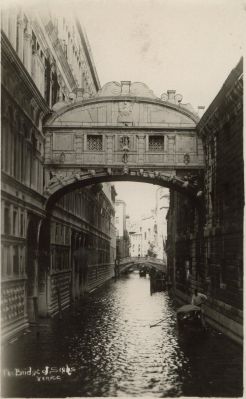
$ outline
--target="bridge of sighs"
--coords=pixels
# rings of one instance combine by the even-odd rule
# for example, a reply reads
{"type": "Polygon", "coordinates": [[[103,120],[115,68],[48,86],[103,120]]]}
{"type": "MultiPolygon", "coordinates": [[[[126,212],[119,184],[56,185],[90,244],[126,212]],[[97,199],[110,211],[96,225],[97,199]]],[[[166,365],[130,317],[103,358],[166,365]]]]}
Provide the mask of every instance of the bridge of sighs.
{"type": "Polygon", "coordinates": [[[196,130],[196,125],[199,119],[197,115],[190,105],[182,103],[182,96],[170,90],[159,98],[143,83],[125,81],[120,83],[114,82],[106,83],[94,98],[83,98],[83,92],[77,92],[71,100],[70,104],[62,102],[55,104],[52,116],[46,121],[45,128],[46,143],[45,154],[45,161],[46,173],[45,178],[47,206],[50,205],[66,192],[81,186],[106,181],[119,181],[124,180],[146,182],[180,190],[196,196],[199,191],[199,178],[204,167],[202,141],[198,136],[196,130]]]}

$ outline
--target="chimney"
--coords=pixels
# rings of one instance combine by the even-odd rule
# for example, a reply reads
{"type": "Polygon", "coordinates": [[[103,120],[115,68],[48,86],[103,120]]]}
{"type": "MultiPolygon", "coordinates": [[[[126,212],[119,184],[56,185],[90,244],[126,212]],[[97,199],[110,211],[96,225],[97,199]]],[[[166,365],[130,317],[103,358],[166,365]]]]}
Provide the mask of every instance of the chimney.
{"type": "Polygon", "coordinates": [[[176,90],[167,90],[168,100],[166,100],[172,103],[175,103],[175,96],[176,90]]]}
{"type": "Polygon", "coordinates": [[[198,106],[198,116],[201,117],[204,112],[205,106],[198,106]]]}

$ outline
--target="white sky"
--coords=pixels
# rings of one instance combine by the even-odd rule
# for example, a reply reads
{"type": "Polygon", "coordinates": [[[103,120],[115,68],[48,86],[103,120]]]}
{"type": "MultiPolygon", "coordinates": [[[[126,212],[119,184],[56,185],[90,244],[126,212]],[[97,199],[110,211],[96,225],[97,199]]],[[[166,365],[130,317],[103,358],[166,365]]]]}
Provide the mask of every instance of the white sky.
{"type": "Polygon", "coordinates": [[[127,205],[126,213],[130,216],[131,221],[138,220],[141,216],[150,214],[151,209],[155,209],[155,195],[156,191],[159,186],[155,185],[135,182],[118,182],[114,184],[116,189],[117,195],[116,199],[120,199],[125,201],[127,205]]]}
{"type": "Polygon", "coordinates": [[[86,29],[101,84],[102,85],[109,81],[116,81],[127,80],[144,82],[159,96],[168,89],[175,89],[183,95],[183,103],[190,102],[195,108],[199,105],[208,106],[220,88],[233,67],[237,64],[242,53],[242,43],[245,38],[245,13],[242,0],[73,0],[77,15],[86,29]]]}

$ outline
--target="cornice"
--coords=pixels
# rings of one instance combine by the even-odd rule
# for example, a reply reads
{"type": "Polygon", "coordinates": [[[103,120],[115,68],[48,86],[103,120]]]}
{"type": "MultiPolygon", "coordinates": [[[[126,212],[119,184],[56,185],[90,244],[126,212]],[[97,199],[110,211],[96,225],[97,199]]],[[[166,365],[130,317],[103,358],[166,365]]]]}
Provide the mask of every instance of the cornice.
{"type": "Polygon", "coordinates": [[[39,216],[43,218],[45,218],[47,214],[46,210],[34,205],[30,202],[25,200],[23,200],[11,194],[4,191],[4,190],[0,190],[2,191],[2,199],[9,201],[14,204],[18,205],[22,204],[23,208],[30,212],[32,212],[39,216]]]}
{"type": "Polygon", "coordinates": [[[49,212],[46,213],[49,214],[51,219],[61,222],[65,223],[74,229],[80,229],[77,231],[81,231],[81,225],[84,230],[88,232],[88,231],[96,235],[101,238],[108,239],[106,240],[111,239],[110,235],[102,231],[92,224],[84,219],[81,218],[71,212],[68,211],[58,204],[56,204],[51,213],[49,212]],[[60,217],[59,213],[62,213],[67,215],[70,220],[64,220],[63,216],[61,215],[60,217]],[[79,224],[75,225],[71,222],[71,218],[79,224]],[[56,214],[54,213],[52,212],[56,212],[56,214]]]}
{"type": "Polygon", "coordinates": [[[42,24],[44,32],[40,28],[40,26],[36,23],[34,24],[35,28],[43,38],[48,44],[49,49],[53,56],[60,68],[60,73],[64,73],[66,77],[68,85],[69,85],[72,92],[77,86],[72,72],[68,62],[65,56],[59,40],[55,31],[53,24],[52,23],[52,27],[50,24],[50,29],[48,30],[47,26],[39,17],[39,23],[42,24]]]}
{"type": "Polygon", "coordinates": [[[51,129],[53,133],[54,132],[60,132],[58,131],[67,132],[66,131],[71,133],[71,131],[74,133],[80,132],[86,130],[91,131],[98,134],[98,128],[101,131],[107,131],[104,133],[115,134],[119,134],[120,131],[125,132],[131,132],[135,133],[140,134],[141,131],[155,134],[158,133],[180,133],[189,131],[189,133],[196,133],[196,127],[191,126],[177,125],[170,126],[166,125],[160,126],[161,125],[156,126],[142,125],[138,126],[138,125],[127,126],[121,125],[104,125],[96,124],[98,125],[93,124],[89,125],[82,125],[78,123],[78,125],[73,125],[72,127],[69,125],[49,125],[43,127],[44,131],[48,131],[51,135],[51,129]]]}
{"type": "Polygon", "coordinates": [[[50,114],[50,109],[29,74],[13,48],[4,32],[2,30],[1,35],[1,51],[2,59],[5,59],[15,70],[19,77],[23,82],[31,97],[34,97],[37,104],[45,115],[50,114]]]}
{"type": "Polygon", "coordinates": [[[199,121],[199,117],[195,115],[183,107],[169,102],[164,102],[159,99],[153,99],[146,97],[121,96],[120,96],[109,96],[105,97],[94,97],[90,99],[85,100],[76,102],[71,105],[69,104],[63,107],[57,112],[53,113],[46,123],[46,127],[51,126],[54,121],[59,117],[67,112],[69,112],[77,108],[83,107],[89,105],[93,105],[98,103],[119,102],[126,102],[124,101],[135,103],[145,103],[153,105],[159,105],[165,108],[171,109],[184,115],[190,118],[196,125],[199,121]]]}
{"type": "MultiPolygon", "coordinates": [[[[46,197],[33,189],[28,187],[22,183],[18,181],[18,180],[2,171],[1,174],[1,183],[2,192],[4,192],[7,196],[7,194],[11,195],[11,194],[5,191],[3,187],[3,184],[8,184],[12,187],[13,187],[18,191],[19,189],[22,193],[23,194],[29,195],[32,197],[34,197],[41,202],[42,206],[45,203],[46,199],[46,197]]],[[[21,198],[16,197],[19,199],[21,198]]]]}
{"type": "Polygon", "coordinates": [[[100,82],[97,74],[96,67],[95,67],[91,52],[90,52],[88,40],[82,29],[82,28],[77,18],[75,18],[76,23],[77,27],[81,40],[85,53],[87,60],[88,63],[90,67],[90,69],[94,83],[95,86],[97,91],[101,88],[100,82]]]}
{"type": "MultiPolygon", "coordinates": [[[[29,122],[33,127],[37,133],[38,134],[41,136],[42,140],[46,139],[45,138],[45,137],[42,130],[36,125],[34,121],[25,109],[20,104],[16,99],[17,98],[13,97],[6,87],[2,85],[2,96],[3,98],[3,94],[7,97],[8,101],[11,101],[13,105],[17,108],[20,113],[22,113],[29,122]]],[[[44,157],[40,155],[40,159],[42,159],[44,157]]],[[[2,119],[3,118],[6,116],[2,115],[2,119]]]]}

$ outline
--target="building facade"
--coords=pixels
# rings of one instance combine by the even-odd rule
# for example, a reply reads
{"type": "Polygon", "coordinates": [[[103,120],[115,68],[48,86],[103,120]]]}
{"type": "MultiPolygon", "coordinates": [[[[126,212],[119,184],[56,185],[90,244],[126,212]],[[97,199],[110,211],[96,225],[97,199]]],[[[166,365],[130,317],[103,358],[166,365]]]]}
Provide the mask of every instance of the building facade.
{"type": "Polygon", "coordinates": [[[54,315],[74,300],[95,287],[113,275],[113,261],[116,251],[114,221],[114,196],[109,183],[68,193],[55,204],[52,210],[47,211],[44,193],[44,177],[45,173],[44,156],[46,138],[43,129],[45,118],[55,112],[58,103],[68,104],[79,98],[88,98],[93,95],[100,89],[100,85],[87,38],[78,21],[71,15],[59,15],[45,6],[39,10],[16,6],[9,9],[2,9],[1,15],[2,21],[2,137],[2,193],[1,197],[2,217],[2,338],[8,338],[20,332],[40,316],[54,315]],[[91,248],[96,248],[98,256],[93,257],[91,248]]]}
{"type": "Polygon", "coordinates": [[[140,227],[142,235],[142,254],[143,256],[147,256],[149,255],[155,257],[157,256],[157,227],[155,211],[153,210],[152,210],[150,215],[146,216],[141,219],[140,227]]]}
{"type": "Polygon", "coordinates": [[[231,72],[220,91],[202,117],[197,126],[198,133],[203,142],[205,161],[203,188],[198,199],[198,203],[194,205],[185,197],[172,191],[170,197],[170,206],[167,217],[168,229],[167,249],[168,255],[168,269],[178,297],[187,300],[194,287],[207,294],[208,300],[205,309],[207,319],[211,324],[220,329],[238,342],[242,343],[243,335],[243,230],[244,196],[243,132],[243,59],[231,72]]]}
{"type": "Polygon", "coordinates": [[[141,226],[138,233],[138,229],[136,228],[132,228],[130,232],[130,256],[133,257],[143,257],[142,242],[142,237],[141,226]]]}
{"type": "Polygon", "coordinates": [[[129,237],[127,229],[126,203],[122,200],[116,200],[115,205],[115,216],[116,238],[117,236],[116,243],[116,257],[119,258],[124,258],[129,256],[129,237]]]}
{"type": "Polygon", "coordinates": [[[134,257],[139,256],[143,257],[146,256],[151,256],[163,260],[166,264],[166,257],[165,246],[167,235],[167,222],[166,217],[169,205],[169,193],[167,189],[163,187],[158,187],[156,191],[155,207],[149,215],[144,216],[136,222],[131,224],[129,228],[130,240],[131,245],[130,248],[130,256],[134,257]]]}
{"type": "Polygon", "coordinates": [[[166,262],[167,260],[165,248],[165,245],[167,237],[167,222],[166,218],[169,207],[169,194],[168,190],[162,187],[158,187],[156,191],[156,209],[155,209],[157,229],[157,258],[162,259],[166,262]]]}

